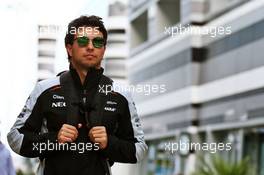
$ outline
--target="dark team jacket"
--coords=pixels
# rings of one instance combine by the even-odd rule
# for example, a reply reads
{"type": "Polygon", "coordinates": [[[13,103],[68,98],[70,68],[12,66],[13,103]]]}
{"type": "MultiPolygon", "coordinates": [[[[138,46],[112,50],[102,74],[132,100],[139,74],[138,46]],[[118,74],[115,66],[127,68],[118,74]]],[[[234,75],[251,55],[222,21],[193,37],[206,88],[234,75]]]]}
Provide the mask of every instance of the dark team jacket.
{"type": "MultiPolygon", "coordinates": [[[[99,125],[106,127],[108,138],[108,146],[103,150],[98,150],[99,146],[90,141],[88,135],[89,129],[85,127],[86,123],[84,116],[81,111],[78,117],[78,123],[82,123],[83,127],[79,129],[79,136],[75,142],[62,145],[59,145],[57,141],[57,134],[63,124],[67,123],[67,104],[65,98],[65,92],[61,85],[60,76],[38,82],[34,89],[27,100],[23,109],[7,136],[9,144],[13,151],[25,157],[40,157],[40,163],[37,174],[42,175],[76,175],[105,175],[104,160],[109,167],[109,162],[136,163],[142,159],[147,149],[144,139],[144,135],[134,103],[129,92],[122,86],[113,82],[111,93],[107,93],[106,98],[101,99],[101,104],[100,114],[102,115],[99,125]]],[[[103,69],[90,71],[82,85],[76,70],[70,66],[70,73],[75,84],[78,90],[77,94],[81,97],[86,95],[88,100],[99,90],[98,86],[100,79],[103,75],[103,69]],[[86,94],[82,94],[85,89],[86,94]]]]}

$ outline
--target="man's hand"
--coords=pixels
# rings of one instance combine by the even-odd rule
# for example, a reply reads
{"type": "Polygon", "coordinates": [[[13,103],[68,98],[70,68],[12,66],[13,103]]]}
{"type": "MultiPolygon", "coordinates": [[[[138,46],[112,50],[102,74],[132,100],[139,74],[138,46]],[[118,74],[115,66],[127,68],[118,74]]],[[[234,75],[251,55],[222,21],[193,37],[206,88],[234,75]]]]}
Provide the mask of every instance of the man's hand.
{"type": "Polygon", "coordinates": [[[99,148],[101,149],[105,149],[107,147],[108,139],[106,129],[104,126],[98,126],[91,128],[89,132],[89,137],[91,141],[95,143],[99,143],[99,148]]]}
{"type": "MultiPolygon", "coordinates": [[[[77,139],[78,135],[78,130],[74,126],[67,124],[63,124],[63,125],[59,131],[57,138],[58,138],[58,142],[60,143],[73,142],[77,139]]],[[[78,128],[81,128],[82,125],[80,124],[78,124],[78,128]]]]}

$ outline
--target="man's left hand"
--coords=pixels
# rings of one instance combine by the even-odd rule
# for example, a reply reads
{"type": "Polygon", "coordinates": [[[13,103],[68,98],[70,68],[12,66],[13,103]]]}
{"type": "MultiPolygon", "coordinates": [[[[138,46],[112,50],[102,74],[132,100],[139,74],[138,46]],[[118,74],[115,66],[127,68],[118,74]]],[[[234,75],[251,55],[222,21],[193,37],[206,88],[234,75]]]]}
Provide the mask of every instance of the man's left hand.
{"type": "Polygon", "coordinates": [[[104,126],[98,126],[91,128],[89,132],[89,137],[92,142],[97,143],[99,144],[99,148],[101,149],[105,149],[107,147],[108,139],[106,129],[104,126]]]}

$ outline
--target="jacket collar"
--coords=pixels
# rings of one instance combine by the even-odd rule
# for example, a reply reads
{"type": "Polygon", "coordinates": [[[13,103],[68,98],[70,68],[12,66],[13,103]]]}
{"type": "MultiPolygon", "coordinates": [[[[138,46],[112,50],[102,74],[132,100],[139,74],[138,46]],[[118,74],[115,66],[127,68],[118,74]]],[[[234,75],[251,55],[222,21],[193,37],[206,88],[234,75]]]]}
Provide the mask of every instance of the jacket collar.
{"type": "Polygon", "coordinates": [[[102,75],[104,71],[104,69],[102,68],[98,69],[92,68],[89,69],[84,81],[84,83],[82,84],[79,76],[75,68],[74,68],[71,63],[69,67],[70,71],[70,72],[74,80],[74,82],[77,86],[79,88],[84,90],[88,90],[88,91],[94,88],[97,88],[102,75]]]}

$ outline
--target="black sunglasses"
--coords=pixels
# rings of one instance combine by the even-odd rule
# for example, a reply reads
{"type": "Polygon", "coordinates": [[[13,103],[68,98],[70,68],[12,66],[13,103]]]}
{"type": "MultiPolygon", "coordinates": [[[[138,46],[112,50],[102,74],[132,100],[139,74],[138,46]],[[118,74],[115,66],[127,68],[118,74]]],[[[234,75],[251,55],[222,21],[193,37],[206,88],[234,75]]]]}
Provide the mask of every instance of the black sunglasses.
{"type": "Polygon", "coordinates": [[[92,40],[85,36],[80,36],[82,37],[78,37],[73,40],[77,40],[77,42],[80,47],[84,47],[88,45],[90,41],[91,40],[94,47],[95,48],[101,48],[103,47],[105,43],[104,38],[100,37],[96,37],[92,39],[92,40]]]}

